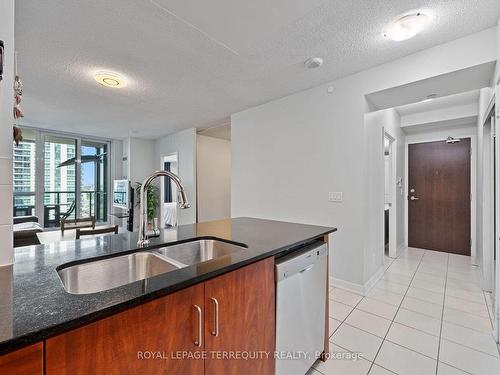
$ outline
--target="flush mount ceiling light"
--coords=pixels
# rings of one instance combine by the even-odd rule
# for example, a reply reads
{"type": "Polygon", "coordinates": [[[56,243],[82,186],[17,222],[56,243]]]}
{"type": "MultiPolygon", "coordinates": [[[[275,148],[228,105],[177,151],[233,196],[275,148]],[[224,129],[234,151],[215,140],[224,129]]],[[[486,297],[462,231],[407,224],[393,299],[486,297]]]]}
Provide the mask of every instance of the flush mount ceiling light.
{"type": "Polygon", "coordinates": [[[94,75],[96,82],[104,86],[114,88],[122,88],[126,86],[126,81],[124,77],[117,73],[111,72],[106,72],[100,71],[102,72],[98,72],[94,75]]]}
{"type": "Polygon", "coordinates": [[[320,57],[315,57],[307,59],[304,64],[306,68],[311,69],[319,68],[323,63],[323,59],[320,57]]]}
{"type": "Polygon", "coordinates": [[[428,23],[429,17],[425,14],[421,12],[404,15],[398,19],[390,24],[384,31],[384,37],[394,41],[403,41],[412,38],[424,29],[428,23]]]}

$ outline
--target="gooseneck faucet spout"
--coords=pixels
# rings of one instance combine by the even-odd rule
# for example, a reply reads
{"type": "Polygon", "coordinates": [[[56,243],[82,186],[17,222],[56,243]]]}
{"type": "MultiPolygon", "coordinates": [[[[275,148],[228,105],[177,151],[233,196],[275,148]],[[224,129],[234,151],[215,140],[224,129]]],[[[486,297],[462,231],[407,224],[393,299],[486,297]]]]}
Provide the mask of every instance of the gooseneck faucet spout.
{"type": "Polygon", "coordinates": [[[144,180],[141,186],[140,193],[140,219],[139,238],[137,243],[138,247],[143,248],[149,244],[147,229],[147,200],[146,195],[147,189],[154,179],[161,176],[169,177],[176,185],[178,189],[179,205],[180,209],[186,209],[191,207],[187,199],[187,195],[179,177],[175,174],[171,172],[167,171],[156,171],[144,180]]]}

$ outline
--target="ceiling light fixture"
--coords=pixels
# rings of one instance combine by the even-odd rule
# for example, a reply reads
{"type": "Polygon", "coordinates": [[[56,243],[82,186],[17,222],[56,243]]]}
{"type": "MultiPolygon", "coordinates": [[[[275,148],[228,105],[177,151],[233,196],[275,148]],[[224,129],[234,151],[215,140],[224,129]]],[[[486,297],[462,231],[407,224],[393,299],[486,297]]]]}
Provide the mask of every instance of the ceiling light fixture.
{"type": "Polygon", "coordinates": [[[384,31],[384,37],[394,41],[403,41],[411,38],[415,36],[425,28],[428,23],[429,17],[425,14],[420,12],[404,15],[398,19],[390,24],[384,31]]]}
{"type": "Polygon", "coordinates": [[[422,102],[428,102],[433,100],[437,98],[437,94],[429,94],[431,95],[425,96],[427,97],[422,100],[420,101],[422,102]]]}
{"type": "Polygon", "coordinates": [[[95,80],[100,84],[107,87],[116,88],[122,88],[126,86],[126,81],[123,76],[117,73],[111,72],[104,72],[100,71],[102,72],[97,72],[94,76],[95,80]]]}
{"type": "Polygon", "coordinates": [[[312,58],[307,59],[304,64],[308,69],[314,69],[319,67],[322,66],[323,62],[323,59],[320,57],[314,57],[312,58]]]}

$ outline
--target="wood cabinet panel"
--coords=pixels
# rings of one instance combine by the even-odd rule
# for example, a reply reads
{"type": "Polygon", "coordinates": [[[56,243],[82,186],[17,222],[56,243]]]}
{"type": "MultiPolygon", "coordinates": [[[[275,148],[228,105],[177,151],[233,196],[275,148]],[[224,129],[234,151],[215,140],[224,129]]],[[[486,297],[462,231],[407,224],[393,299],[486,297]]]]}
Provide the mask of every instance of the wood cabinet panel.
{"type": "Polygon", "coordinates": [[[203,341],[201,347],[196,346],[194,342],[198,331],[197,316],[194,305],[198,305],[203,312],[204,292],[203,284],[199,284],[164,297],[130,309],[118,314],[46,340],[46,375],[69,374],[73,375],[104,374],[108,375],[117,374],[204,374],[204,359],[173,359],[171,354],[186,351],[194,355],[200,354],[203,349],[203,341]]]}
{"type": "Polygon", "coordinates": [[[205,375],[236,374],[240,375],[255,374],[263,375],[274,374],[275,322],[275,295],[274,272],[274,258],[269,258],[205,282],[205,347],[207,351],[207,358],[205,362],[205,375]],[[216,356],[236,354],[246,352],[252,355],[256,353],[270,353],[269,357],[264,356],[254,359],[241,359],[221,357],[216,356]],[[216,329],[216,309],[215,302],[212,298],[216,299],[218,306],[218,336],[213,336],[216,329]]]}
{"type": "Polygon", "coordinates": [[[43,375],[43,343],[40,342],[7,354],[0,356],[0,374],[17,375],[43,375]]]}

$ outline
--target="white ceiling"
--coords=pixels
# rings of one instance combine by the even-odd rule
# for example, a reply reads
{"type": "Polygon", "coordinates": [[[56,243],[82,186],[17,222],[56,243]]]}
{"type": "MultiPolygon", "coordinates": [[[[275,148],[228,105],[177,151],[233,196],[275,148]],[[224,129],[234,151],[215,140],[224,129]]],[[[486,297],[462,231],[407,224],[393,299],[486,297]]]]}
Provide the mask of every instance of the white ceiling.
{"type": "Polygon", "coordinates": [[[396,109],[400,116],[405,116],[422,112],[429,112],[449,107],[454,107],[472,104],[479,105],[479,90],[473,90],[465,92],[438,98],[433,100],[424,102],[418,102],[397,107],[396,109]]]}
{"type": "Polygon", "coordinates": [[[186,0],[16,0],[16,48],[19,53],[19,69],[25,84],[23,105],[26,115],[24,123],[47,128],[118,138],[130,136],[153,138],[192,126],[207,127],[228,122],[230,114],[460,37],[494,26],[500,15],[500,1],[496,0],[362,0],[353,1],[337,0],[212,0],[208,1],[186,0]],[[415,8],[431,10],[434,16],[431,26],[415,38],[405,42],[392,42],[382,38],[381,31],[388,21],[400,14],[415,8]],[[121,91],[99,87],[93,80],[91,72],[97,69],[120,71],[130,78],[130,85],[121,91]],[[311,56],[322,56],[326,62],[317,70],[305,70],[302,63],[311,56]]]}
{"type": "Polygon", "coordinates": [[[423,102],[418,102],[401,106],[395,108],[401,117],[401,129],[407,134],[414,134],[444,129],[453,129],[474,126],[477,122],[479,102],[479,90],[472,90],[470,91],[438,98],[431,101],[423,102]]]}
{"type": "Polygon", "coordinates": [[[405,85],[394,87],[369,94],[366,96],[369,102],[377,109],[382,109],[396,107],[421,101],[431,94],[435,94],[439,98],[478,89],[489,86],[495,70],[496,61],[490,62],[455,71],[426,79],[413,82],[405,85]]]}

